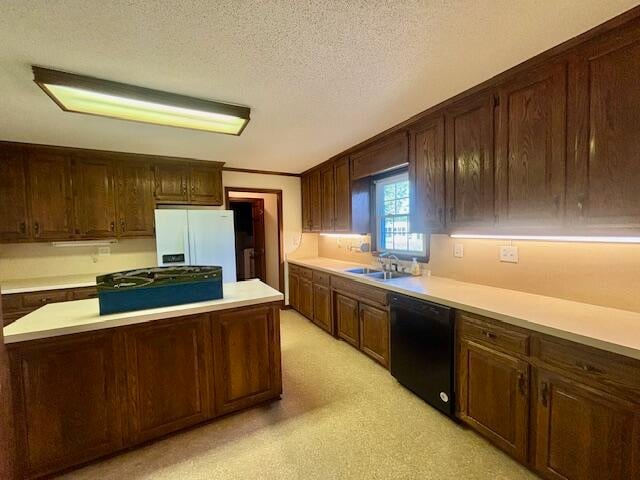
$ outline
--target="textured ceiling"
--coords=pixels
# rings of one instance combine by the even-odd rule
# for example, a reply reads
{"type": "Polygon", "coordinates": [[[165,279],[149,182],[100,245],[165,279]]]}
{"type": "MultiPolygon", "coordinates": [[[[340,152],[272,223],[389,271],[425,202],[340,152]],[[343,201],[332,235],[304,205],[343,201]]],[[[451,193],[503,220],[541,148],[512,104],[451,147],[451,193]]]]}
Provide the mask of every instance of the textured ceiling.
{"type": "Polygon", "coordinates": [[[62,0],[50,1],[0,0],[0,139],[49,144],[190,157],[222,161],[233,167],[299,172],[407,118],[538,53],[580,33],[638,4],[631,0],[407,0],[403,1],[371,0],[208,1],[62,0]],[[234,137],[61,112],[32,82],[31,65],[35,64],[168,91],[251,106],[253,117],[243,135],[234,137]]]}

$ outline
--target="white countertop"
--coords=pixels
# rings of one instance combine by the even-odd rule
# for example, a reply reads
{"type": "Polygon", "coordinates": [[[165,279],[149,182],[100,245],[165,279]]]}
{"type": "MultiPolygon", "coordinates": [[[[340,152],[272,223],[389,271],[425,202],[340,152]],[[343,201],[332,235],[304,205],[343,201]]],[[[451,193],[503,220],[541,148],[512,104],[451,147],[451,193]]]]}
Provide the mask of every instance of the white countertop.
{"type": "Polygon", "coordinates": [[[20,293],[26,293],[40,291],[88,287],[96,285],[96,276],[100,274],[86,274],[82,275],[70,275],[51,277],[40,277],[28,279],[12,279],[0,281],[0,293],[6,295],[20,293]]]}
{"type": "Polygon", "coordinates": [[[97,330],[142,323],[156,320],[203,313],[283,300],[283,294],[258,280],[250,280],[242,282],[228,283],[223,286],[224,298],[218,300],[129,312],[100,316],[98,299],[92,299],[48,304],[21,318],[3,329],[5,344],[97,330]]]}
{"type": "Polygon", "coordinates": [[[525,328],[616,353],[640,360],[640,313],[588,304],[517,291],[458,281],[442,277],[406,277],[381,282],[358,275],[346,273],[345,269],[362,266],[358,264],[323,258],[288,260],[289,263],[321,270],[363,283],[421,299],[471,312],[525,328]]]}

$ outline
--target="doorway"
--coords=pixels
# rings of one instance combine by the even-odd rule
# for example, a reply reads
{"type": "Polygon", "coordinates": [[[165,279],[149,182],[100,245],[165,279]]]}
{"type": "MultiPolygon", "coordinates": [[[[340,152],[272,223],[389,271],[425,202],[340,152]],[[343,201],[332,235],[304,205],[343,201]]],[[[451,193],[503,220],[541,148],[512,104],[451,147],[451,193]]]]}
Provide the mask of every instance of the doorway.
{"type": "Polygon", "coordinates": [[[258,198],[239,198],[235,197],[228,200],[228,208],[234,212],[234,222],[237,280],[242,281],[257,278],[266,283],[265,228],[265,219],[264,199],[258,198]]]}
{"type": "Polygon", "coordinates": [[[284,256],[283,235],[282,190],[239,187],[225,187],[225,200],[226,208],[234,211],[234,223],[236,223],[236,257],[238,280],[242,280],[250,278],[258,278],[280,292],[284,292],[284,256]]]}

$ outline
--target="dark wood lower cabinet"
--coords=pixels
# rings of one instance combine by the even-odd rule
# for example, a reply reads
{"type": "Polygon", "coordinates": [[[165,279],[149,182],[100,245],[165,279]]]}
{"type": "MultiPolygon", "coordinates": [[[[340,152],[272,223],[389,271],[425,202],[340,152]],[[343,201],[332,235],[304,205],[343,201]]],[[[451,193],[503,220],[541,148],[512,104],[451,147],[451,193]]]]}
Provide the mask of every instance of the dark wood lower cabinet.
{"type": "Polygon", "coordinates": [[[313,284],[313,293],[314,313],[313,317],[314,323],[329,333],[333,333],[333,324],[331,310],[331,293],[329,287],[318,284],[313,284]]]}
{"type": "Polygon", "coordinates": [[[334,297],[335,303],[336,320],[337,326],[337,333],[339,337],[358,349],[360,342],[360,328],[358,302],[352,298],[336,293],[334,297]]]}
{"type": "Polygon", "coordinates": [[[538,397],[535,407],[536,437],[534,466],[545,478],[563,480],[599,480],[604,479],[619,480],[640,478],[640,409],[638,405],[566,378],[537,370],[537,389],[538,397]]]}
{"type": "Polygon", "coordinates": [[[302,277],[301,276],[299,280],[298,299],[298,311],[303,315],[309,319],[313,321],[314,300],[313,302],[313,284],[311,280],[302,277]]]}
{"type": "Polygon", "coordinates": [[[34,478],[49,475],[227,413],[278,398],[282,391],[278,302],[213,313],[156,321],[138,325],[39,340],[8,344],[16,435],[18,478],[34,478]]]}
{"type": "Polygon", "coordinates": [[[463,339],[459,345],[458,366],[458,405],[459,417],[511,455],[521,461],[526,462],[528,451],[528,419],[529,411],[528,376],[529,366],[526,362],[515,357],[463,339]]]}
{"type": "Polygon", "coordinates": [[[20,478],[33,478],[54,472],[99,457],[117,450],[123,446],[122,423],[118,387],[122,372],[122,352],[118,334],[111,330],[35,342],[22,347],[9,346],[14,402],[14,410],[20,478]]]}
{"type": "Polygon", "coordinates": [[[299,309],[299,277],[297,274],[290,271],[289,276],[289,305],[293,308],[297,310],[299,309]]]}
{"type": "Polygon", "coordinates": [[[124,331],[126,354],[127,388],[129,409],[127,413],[128,431],[128,443],[138,443],[206,420],[210,415],[210,408],[209,404],[211,397],[209,382],[211,371],[209,335],[210,321],[209,315],[187,317],[178,323],[174,321],[153,322],[124,331]]]}
{"type": "Polygon", "coordinates": [[[279,323],[279,311],[274,307],[266,307],[223,312],[215,316],[212,323],[212,333],[215,380],[215,409],[217,414],[224,414],[277,397],[282,392],[281,377],[279,323]]]}
{"type": "Polygon", "coordinates": [[[365,353],[385,367],[389,367],[389,316],[387,311],[365,304],[360,304],[360,349],[365,353]]]}

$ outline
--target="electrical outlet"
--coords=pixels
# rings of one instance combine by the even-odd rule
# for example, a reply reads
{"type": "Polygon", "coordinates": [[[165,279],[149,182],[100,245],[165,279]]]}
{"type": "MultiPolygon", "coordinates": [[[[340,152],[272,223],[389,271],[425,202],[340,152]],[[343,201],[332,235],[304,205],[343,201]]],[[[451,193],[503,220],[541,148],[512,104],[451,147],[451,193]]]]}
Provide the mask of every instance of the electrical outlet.
{"type": "Polygon", "coordinates": [[[514,263],[518,263],[518,247],[512,246],[500,246],[500,261],[503,262],[514,263]]]}
{"type": "Polygon", "coordinates": [[[109,256],[111,252],[110,249],[110,247],[98,247],[98,256],[109,256]]]}
{"type": "Polygon", "coordinates": [[[463,244],[459,243],[455,243],[454,246],[454,257],[461,258],[465,255],[464,254],[463,244]]]}

